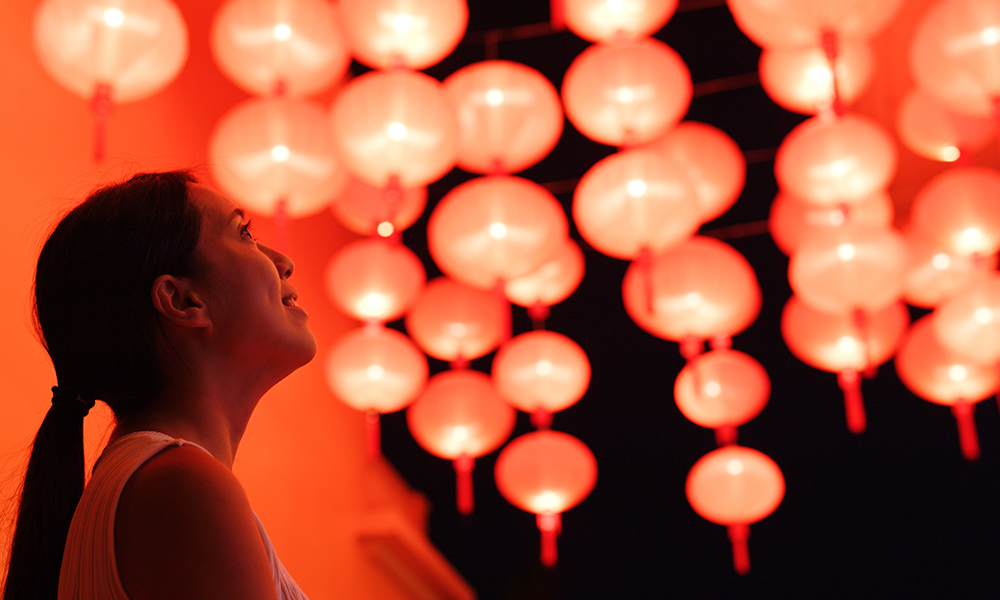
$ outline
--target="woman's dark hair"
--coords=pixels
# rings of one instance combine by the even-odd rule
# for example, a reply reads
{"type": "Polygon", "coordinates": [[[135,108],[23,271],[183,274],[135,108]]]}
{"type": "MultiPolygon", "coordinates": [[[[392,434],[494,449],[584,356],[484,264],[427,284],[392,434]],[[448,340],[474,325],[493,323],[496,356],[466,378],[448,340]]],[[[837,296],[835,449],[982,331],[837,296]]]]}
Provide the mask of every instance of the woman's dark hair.
{"type": "Polygon", "coordinates": [[[195,180],[186,172],[138,174],[123,182],[98,189],[60,221],[42,248],[35,273],[35,315],[37,327],[54,366],[59,390],[77,395],[85,402],[53,402],[37,434],[25,476],[3,599],[56,599],[62,557],[70,522],[85,485],[82,424],[88,403],[99,398],[110,406],[118,418],[141,411],[162,389],[166,377],[160,368],[159,320],[151,299],[152,283],[161,275],[193,276],[197,268],[195,248],[200,234],[201,212],[189,201],[187,184],[195,180]]]}

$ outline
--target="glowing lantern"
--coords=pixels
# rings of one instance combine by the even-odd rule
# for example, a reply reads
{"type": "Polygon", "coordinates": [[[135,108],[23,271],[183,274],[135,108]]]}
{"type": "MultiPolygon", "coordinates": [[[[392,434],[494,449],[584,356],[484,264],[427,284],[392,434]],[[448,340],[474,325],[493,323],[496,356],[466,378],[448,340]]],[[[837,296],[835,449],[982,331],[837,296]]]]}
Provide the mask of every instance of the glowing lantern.
{"type": "Polygon", "coordinates": [[[693,186],[699,209],[699,221],[704,222],[712,220],[726,212],[737,200],[745,182],[746,162],[742,152],[736,143],[722,131],[707,124],[691,121],[683,121],[659,140],[650,143],[647,148],[660,153],[685,172],[693,186]]]}
{"type": "Polygon", "coordinates": [[[429,282],[424,293],[406,317],[406,328],[417,344],[428,354],[438,359],[459,362],[471,360],[484,355],[496,348],[509,333],[509,305],[494,292],[474,289],[442,276],[429,282]]]}
{"type": "Polygon", "coordinates": [[[818,2],[803,0],[728,0],[728,5],[739,28],[759,46],[803,47],[821,45],[824,34],[837,38],[869,38],[889,23],[902,4],[904,0],[884,0],[868,2],[818,2]]]}
{"type": "Polygon", "coordinates": [[[631,146],[655,139],[675,125],[687,110],[693,90],[689,71],[680,56],[663,42],[650,38],[637,40],[592,45],[577,56],[565,73],[562,88],[562,96],[567,117],[582,134],[600,143],[619,146],[631,146]]]}
{"type": "Polygon", "coordinates": [[[899,106],[896,120],[897,130],[903,144],[913,152],[928,159],[946,162],[954,162],[964,155],[968,156],[986,145],[996,132],[993,118],[966,115],[952,111],[928,93],[918,89],[911,89],[904,97],[899,106]]]}
{"type": "Polygon", "coordinates": [[[357,319],[384,322],[394,320],[402,316],[422,293],[426,279],[426,273],[418,257],[404,245],[380,238],[370,238],[353,242],[339,250],[328,265],[325,278],[328,293],[337,308],[357,319]]]}
{"type": "Polygon", "coordinates": [[[890,359],[895,352],[909,323],[909,313],[901,301],[875,312],[863,315],[831,314],[815,310],[793,295],[786,304],[782,314],[781,333],[790,351],[800,360],[817,369],[838,374],[838,383],[844,392],[847,426],[851,432],[860,433],[866,428],[866,418],[861,392],[860,374],[873,372],[874,368],[890,359]]]}
{"type": "Polygon", "coordinates": [[[770,380],[762,365],[750,356],[735,350],[721,348],[712,350],[693,359],[679,372],[674,387],[674,396],[678,407],[684,416],[699,426],[715,429],[720,445],[736,442],[736,428],[757,416],[767,403],[771,389],[770,380]]]}
{"type": "Polygon", "coordinates": [[[426,205],[427,191],[425,187],[406,189],[384,189],[375,187],[352,177],[343,192],[331,205],[331,210],[343,225],[354,232],[364,235],[378,235],[388,237],[409,227],[421,216],[426,205]]]}
{"type": "Polygon", "coordinates": [[[437,81],[422,73],[403,70],[394,70],[387,72],[370,72],[355,78],[345,86],[334,103],[331,116],[335,142],[346,165],[356,176],[373,185],[381,187],[394,183],[403,188],[421,187],[439,178],[454,166],[457,128],[453,107],[437,81]]]}
{"type": "Polygon", "coordinates": [[[465,33],[468,20],[468,8],[465,0],[341,0],[338,4],[345,31],[356,59],[367,66],[378,69],[401,66],[419,70],[434,65],[451,53],[465,33]]]}
{"type": "Polygon", "coordinates": [[[1000,361],[1000,275],[994,272],[968,286],[962,291],[940,305],[934,313],[933,327],[938,341],[951,352],[983,364],[991,364],[1000,361]]]}
{"type": "Polygon", "coordinates": [[[186,60],[188,52],[188,32],[182,16],[176,5],[168,0],[148,0],[124,3],[101,0],[44,0],[37,8],[34,19],[34,45],[43,67],[57,82],[75,94],[90,100],[97,120],[94,154],[97,161],[103,158],[104,130],[113,102],[122,103],[134,101],[153,95],[175,78],[186,60]]]}
{"type": "Polygon", "coordinates": [[[519,172],[537,163],[555,147],[563,130],[563,116],[560,98],[554,86],[539,72],[525,65],[509,61],[493,60],[471,64],[453,73],[443,83],[445,90],[455,105],[459,129],[457,158],[459,167],[473,173],[494,174],[519,172]]]}
{"type": "Polygon", "coordinates": [[[535,270],[523,276],[509,280],[504,283],[504,293],[508,300],[520,306],[528,307],[533,319],[542,320],[548,316],[548,307],[563,301],[576,290],[583,278],[585,269],[585,260],[579,245],[567,236],[562,239],[551,256],[535,270]]]}
{"type": "Polygon", "coordinates": [[[549,427],[551,420],[551,414],[572,406],[585,394],[590,382],[591,368],[586,353],[572,339],[554,332],[541,330],[521,334],[507,341],[495,355],[492,366],[492,378],[496,389],[500,396],[516,408],[530,414],[535,425],[539,427],[549,427]]]}
{"type": "Polygon", "coordinates": [[[617,258],[634,259],[644,250],[655,253],[676,245],[693,234],[699,225],[699,208],[693,188],[683,169],[673,164],[664,155],[649,149],[633,149],[611,155],[598,162],[585,173],[575,189],[572,210],[573,217],[582,237],[598,251],[617,258]]]}
{"type": "Polygon", "coordinates": [[[436,456],[453,461],[457,475],[457,506],[461,514],[471,514],[473,507],[472,470],[475,459],[500,447],[512,433],[517,412],[497,396],[488,376],[482,373],[465,369],[444,371],[431,377],[423,393],[407,410],[407,422],[414,439],[426,450],[436,456]]]}
{"type": "Polygon", "coordinates": [[[858,202],[887,187],[895,172],[898,156],[893,141],[880,125],[868,118],[853,114],[846,114],[836,118],[813,117],[795,127],[782,142],[775,158],[775,174],[781,189],[809,202],[822,205],[833,205],[858,202]]]}
{"type": "Polygon", "coordinates": [[[875,312],[893,303],[902,295],[907,259],[905,244],[901,235],[892,229],[870,227],[849,223],[839,227],[817,230],[812,237],[799,245],[789,263],[789,282],[794,293],[805,302],[818,310],[833,313],[850,313],[856,311],[875,312]]]}
{"type": "Polygon", "coordinates": [[[212,174],[220,189],[246,208],[263,215],[286,214],[291,217],[301,217],[316,213],[330,204],[347,182],[348,174],[337,157],[326,127],[326,116],[318,106],[305,101],[289,99],[249,99],[237,105],[220,119],[210,137],[209,154],[212,174]]]}
{"type": "Polygon", "coordinates": [[[960,112],[984,116],[995,115],[995,100],[1000,94],[1000,12],[994,2],[987,0],[946,0],[934,4],[928,9],[914,33],[909,52],[910,71],[918,86],[960,112]]]}
{"type": "Polygon", "coordinates": [[[784,192],[779,192],[771,205],[768,223],[768,228],[773,240],[780,250],[787,255],[792,255],[803,240],[811,239],[817,231],[841,226],[849,222],[854,224],[878,228],[888,228],[892,224],[894,216],[894,207],[891,199],[886,192],[878,192],[859,202],[846,206],[819,206],[804,202],[784,192]]]}
{"type": "Polygon", "coordinates": [[[497,460],[494,473],[498,489],[507,501],[519,508],[536,515],[536,522],[541,532],[541,563],[551,568],[557,561],[557,537],[561,531],[561,514],[583,501],[595,487],[597,476],[597,464],[594,455],[584,443],[571,435],[551,430],[530,432],[515,439],[502,450],[497,460]]]}
{"type": "Polygon", "coordinates": [[[905,237],[908,253],[908,263],[904,293],[904,298],[908,304],[924,308],[932,308],[938,305],[997,268],[998,260],[995,254],[988,257],[974,256],[964,256],[951,253],[917,229],[912,229],[907,232],[905,237]]]}
{"type": "Polygon", "coordinates": [[[657,337],[682,342],[689,338],[699,340],[715,337],[730,337],[743,330],[754,321],[761,307],[761,293],[754,271],[746,259],[732,247],[713,238],[695,236],[670,251],[652,257],[648,263],[632,262],[623,279],[623,298],[627,313],[640,327],[657,337]]]}
{"type": "Polygon", "coordinates": [[[781,470],[771,458],[756,450],[735,445],[728,445],[710,452],[697,461],[690,471],[686,481],[686,493],[688,500],[695,512],[710,522],[727,526],[733,549],[735,570],[742,575],[749,573],[750,563],[747,542],[749,535],[749,525],[770,515],[781,503],[785,490],[785,482],[781,470]]]}
{"type": "Polygon", "coordinates": [[[394,330],[379,326],[367,326],[344,333],[330,350],[326,364],[326,379],[330,390],[337,398],[354,409],[366,412],[368,454],[374,457],[380,453],[379,414],[401,410],[414,401],[423,388],[428,376],[427,359],[406,336],[394,330]]]}
{"type": "Polygon", "coordinates": [[[580,37],[593,42],[608,42],[625,38],[639,38],[652,35],[665,25],[674,13],[678,4],[677,0],[563,0],[563,14],[567,28],[580,37]]]}
{"type": "Polygon", "coordinates": [[[762,87],[771,99],[784,108],[798,113],[815,114],[823,110],[837,110],[834,101],[838,100],[845,106],[851,103],[863,93],[869,82],[873,71],[874,57],[869,45],[864,40],[844,40],[840,47],[832,68],[829,58],[820,46],[788,48],[766,48],[762,51],[759,63],[759,74],[762,87]]]}
{"type": "Polygon", "coordinates": [[[940,344],[934,334],[933,322],[937,315],[927,315],[914,323],[895,360],[896,369],[900,379],[908,389],[921,398],[934,403],[952,407],[952,411],[957,420],[962,453],[969,461],[979,457],[980,452],[975,424],[973,418],[974,404],[990,396],[996,388],[998,381],[996,367],[975,363],[952,352],[940,344]]]}
{"type": "Polygon", "coordinates": [[[438,203],[430,217],[427,228],[428,245],[431,256],[444,273],[456,280],[475,287],[492,289],[499,283],[532,272],[553,252],[560,240],[568,236],[568,223],[562,207],[552,194],[541,186],[529,180],[511,176],[490,176],[470,180],[454,188],[438,203]]]}
{"type": "Polygon", "coordinates": [[[986,167],[968,166],[949,169],[930,180],[917,194],[911,208],[911,223],[940,243],[950,252],[964,256],[976,254],[984,256],[996,253],[1000,248],[1000,172],[986,167]]]}
{"type": "Polygon", "coordinates": [[[222,71],[241,88],[254,95],[285,94],[298,97],[310,95],[322,91],[344,75],[350,62],[350,54],[340,29],[334,5],[322,0],[229,0],[216,13],[211,32],[211,48],[216,61],[222,71]]]}

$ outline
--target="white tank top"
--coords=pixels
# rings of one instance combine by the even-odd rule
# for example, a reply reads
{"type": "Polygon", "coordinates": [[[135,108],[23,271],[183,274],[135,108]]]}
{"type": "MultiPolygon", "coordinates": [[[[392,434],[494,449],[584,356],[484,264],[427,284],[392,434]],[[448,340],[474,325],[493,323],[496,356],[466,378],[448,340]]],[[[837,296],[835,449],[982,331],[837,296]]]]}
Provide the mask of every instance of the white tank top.
{"type": "MultiPolygon", "coordinates": [[[[129,600],[118,576],[115,549],[114,527],[117,504],[127,482],[139,467],[166,447],[189,445],[204,450],[201,446],[157,432],[148,431],[129,434],[120,438],[105,449],[74,513],[65,547],[61,569],[58,594],[58,600],[129,600]]],[[[254,515],[267,552],[279,600],[308,600],[281,563],[260,520],[254,515]]]]}

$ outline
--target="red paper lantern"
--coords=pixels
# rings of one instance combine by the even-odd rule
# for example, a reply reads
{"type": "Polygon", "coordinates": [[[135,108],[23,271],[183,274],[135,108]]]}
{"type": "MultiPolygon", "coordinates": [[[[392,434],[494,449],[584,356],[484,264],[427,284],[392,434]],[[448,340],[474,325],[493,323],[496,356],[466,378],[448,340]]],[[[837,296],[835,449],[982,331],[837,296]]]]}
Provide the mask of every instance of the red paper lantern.
{"type": "Polygon", "coordinates": [[[950,406],[958,422],[961,448],[964,456],[970,460],[978,458],[980,451],[973,416],[974,404],[993,394],[998,382],[997,371],[994,365],[982,365],[962,357],[944,347],[935,337],[933,323],[936,318],[932,313],[914,323],[896,358],[895,365],[900,379],[908,389],[918,396],[933,403],[950,406]]]}
{"type": "Polygon", "coordinates": [[[949,169],[930,180],[917,194],[911,207],[911,223],[940,243],[949,251],[962,256],[977,255],[985,256],[996,253],[1000,248],[1000,204],[997,200],[1000,195],[1000,172],[986,167],[969,166],[949,169]]]}
{"type": "Polygon", "coordinates": [[[697,461],[690,471],[686,481],[686,495],[691,506],[700,516],[714,523],[727,526],[733,546],[734,565],[737,572],[743,575],[748,574],[750,566],[747,539],[749,535],[749,525],[770,515],[781,503],[785,490],[785,482],[781,470],[771,458],[756,450],[735,445],[729,445],[710,452],[697,461]]]}
{"type": "Polygon", "coordinates": [[[910,229],[905,236],[908,254],[908,259],[904,293],[904,298],[908,304],[924,308],[933,308],[950,298],[978,280],[985,277],[997,268],[998,260],[995,254],[988,257],[974,256],[964,256],[951,253],[940,244],[917,229],[910,229]]]}
{"type": "Polygon", "coordinates": [[[417,344],[428,354],[438,359],[450,361],[469,361],[484,355],[495,349],[509,333],[509,304],[494,292],[472,288],[444,277],[440,277],[429,281],[424,292],[407,316],[405,322],[406,328],[417,344]]]}
{"type": "Polygon", "coordinates": [[[457,491],[458,509],[463,514],[470,514],[473,509],[472,482],[471,478],[474,459],[484,455],[500,447],[509,438],[515,423],[516,411],[501,400],[494,390],[489,377],[482,373],[465,369],[444,371],[431,377],[422,395],[407,410],[407,423],[414,438],[425,450],[438,457],[454,461],[457,477],[457,491]]]}
{"type": "Polygon", "coordinates": [[[754,321],[761,307],[761,292],[752,267],[740,253],[726,244],[713,238],[695,236],[668,252],[654,256],[648,262],[638,261],[630,264],[623,281],[623,298],[627,313],[641,328],[658,337],[680,342],[690,338],[700,340],[715,337],[730,337],[742,331],[754,321]]]}
{"type": "Polygon", "coordinates": [[[492,378],[496,389],[500,396],[516,408],[532,415],[538,426],[548,426],[552,413],[563,410],[581,400],[590,384],[591,368],[586,353],[571,339],[555,332],[540,330],[521,334],[507,341],[495,355],[492,366],[492,378]]]}
{"type": "Polygon", "coordinates": [[[624,0],[608,2],[607,0],[561,0],[566,27],[580,37],[593,42],[609,42],[626,38],[633,39],[649,36],[661,29],[673,15],[678,5],[678,0],[624,0]]]}
{"type": "Polygon", "coordinates": [[[585,444],[571,435],[551,430],[542,430],[520,436],[502,449],[495,466],[495,477],[498,489],[507,501],[521,509],[537,515],[536,521],[541,532],[541,562],[550,568],[557,563],[556,539],[561,530],[561,514],[583,501],[595,487],[597,476],[597,464],[593,454],[585,444]]]}
{"type": "Polygon", "coordinates": [[[611,155],[598,162],[585,173],[576,187],[573,200],[572,214],[581,236],[593,247],[603,253],[617,258],[635,259],[643,250],[656,253],[674,246],[692,235],[700,224],[698,203],[690,180],[683,169],[658,152],[648,149],[632,149],[611,155]]]}
{"type": "Polygon", "coordinates": [[[844,106],[849,105],[865,91],[873,73],[874,57],[869,45],[865,40],[850,39],[841,42],[831,69],[831,60],[821,46],[785,48],[763,48],[759,63],[759,73],[761,85],[770,98],[784,108],[798,113],[815,114],[823,110],[834,110],[836,99],[844,106]]]}
{"type": "Polygon", "coordinates": [[[902,296],[907,258],[905,244],[901,235],[892,229],[869,227],[851,223],[840,226],[816,231],[811,239],[804,241],[796,250],[789,263],[789,282],[793,291],[800,299],[818,310],[831,313],[876,312],[898,300],[902,296]]]}
{"type": "Polygon", "coordinates": [[[428,246],[431,256],[444,273],[456,280],[475,287],[492,289],[504,281],[530,273],[552,254],[561,239],[568,235],[568,224],[563,208],[551,193],[541,186],[529,180],[511,176],[490,176],[470,180],[454,188],[438,203],[430,217],[427,228],[428,246]]]}
{"type": "Polygon", "coordinates": [[[451,169],[455,161],[457,127],[453,108],[439,82],[424,74],[400,69],[386,72],[370,72],[357,77],[347,84],[334,102],[331,117],[334,141],[344,162],[354,175],[374,186],[384,187],[392,183],[403,188],[421,187],[437,179],[451,169]]]}
{"type": "Polygon", "coordinates": [[[353,242],[339,250],[328,265],[325,277],[327,292],[338,309],[357,319],[384,322],[395,320],[403,315],[422,293],[426,280],[426,273],[420,260],[407,246],[381,238],[370,238],[353,242]]]}
{"type": "Polygon", "coordinates": [[[363,235],[378,235],[388,237],[409,227],[419,219],[426,205],[427,191],[425,187],[412,188],[408,189],[378,188],[352,177],[343,192],[331,205],[331,210],[341,223],[350,230],[363,235]]]}
{"type": "Polygon", "coordinates": [[[445,90],[455,105],[458,123],[458,142],[457,161],[459,167],[473,173],[492,174],[519,172],[537,163],[555,147],[563,130],[563,114],[560,98],[554,86],[538,71],[520,63],[498,60],[492,60],[472,64],[456,71],[443,82],[445,90]]]}
{"type": "Polygon", "coordinates": [[[693,359],[679,372],[674,385],[674,397],[678,407],[684,416],[699,426],[715,429],[721,443],[735,443],[735,428],[756,417],[766,405],[771,391],[770,379],[762,365],[750,356],[735,350],[721,348],[712,350],[693,359]]]}
{"type": "Polygon", "coordinates": [[[523,276],[511,279],[504,283],[504,293],[508,300],[517,305],[527,307],[549,307],[564,300],[575,291],[583,279],[585,268],[584,256],[577,243],[565,236],[560,242],[549,258],[533,271],[523,276]]]}
{"type": "Polygon", "coordinates": [[[994,272],[968,286],[962,291],[940,305],[934,314],[933,327],[938,341],[948,350],[958,355],[982,364],[992,364],[1000,361],[1000,274],[994,272]]]}
{"type": "Polygon", "coordinates": [[[272,99],[249,99],[237,105],[222,117],[211,134],[209,145],[211,172],[220,189],[238,203],[259,214],[271,216],[281,213],[294,218],[315,214],[330,204],[347,183],[348,173],[336,154],[326,126],[326,115],[318,106],[306,101],[276,98],[272,99]]]}
{"type": "Polygon", "coordinates": [[[781,189],[809,202],[821,205],[848,204],[858,202],[887,187],[896,170],[897,154],[893,141],[880,125],[868,118],[855,114],[846,114],[835,118],[819,116],[807,120],[794,128],[782,142],[775,158],[775,175],[781,189]]]}
{"type": "Polygon", "coordinates": [[[865,199],[851,205],[839,206],[820,206],[802,201],[784,192],[779,192],[771,205],[768,223],[768,228],[773,240],[780,250],[787,255],[792,255],[803,241],[813,238],[818,231],[841,226],[849,222],[854,224],[883,229],[891,226],[894,216],[894,209],[892,200],[887,193],[880,191],[865,199]]]}
{"type": "Polygon", "coordinates": [[[302,0],[295,2],[279,0],[228,0],[218,11],[213,21],[210,41],[213,55],[222,72],[244,90],[255,95],[286,94],[297,97],[319,93],[344,76],[350,61],[350,53],[339,25],[335,6],[324,0],[302,0]]]}
{"type": "Polygon", "coordinates": [[[465,0],[340,0],[338,4],[345,31],[356,59],[369,67],[380,69],[400,66],[419,70],[432,66],[451,53],[465,33],[468,20],[468,8],[465,0]]]}
{"type": "Polygon", "coordinates": [[[693,90],[689,71],[680,56],[663,42],[650,38],[590,46],[574,59],[563,79],[562,96],[567,117],[582,134],[600,143],[618,146],[631,146],[655,139],[674,126],[682,118],[690,103],[693,90]]]}
{"type": "Polygon", "coordinates": [[[839,38],[869,38],[888,24],[902,5],[904,0],[883,0],[875,2],[817,2],[810,0],[791,0],[779,2],[768,0],[728,0],[728,5],[739,28],[759,46],[803,47],[821,45],[824,34],[839,38]]]}
{"type": "Polygon", "coordinates": [[[896,121],[897,130],[902,143],[913,152],[928,159],[946,162],[957,161],[962,155],[969,156],[987,144],[997,131],[992,117],[983,117],[961,114],[950,109],[939,100],[928,93],[918,89],[910,89],[899,104],[896,121]]]}

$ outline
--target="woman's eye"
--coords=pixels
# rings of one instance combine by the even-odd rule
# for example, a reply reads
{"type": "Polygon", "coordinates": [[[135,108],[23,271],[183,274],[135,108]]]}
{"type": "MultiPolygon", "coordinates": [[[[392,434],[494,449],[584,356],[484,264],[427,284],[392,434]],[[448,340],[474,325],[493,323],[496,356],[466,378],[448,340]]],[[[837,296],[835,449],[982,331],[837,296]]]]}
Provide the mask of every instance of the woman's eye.
{"type": "Polygon", "coordinates": [[[249,239],[253,239],[253,235],[251,229],[252,221],[247,221],[241,228],[241,237],[248,237],[249,239]]]}

